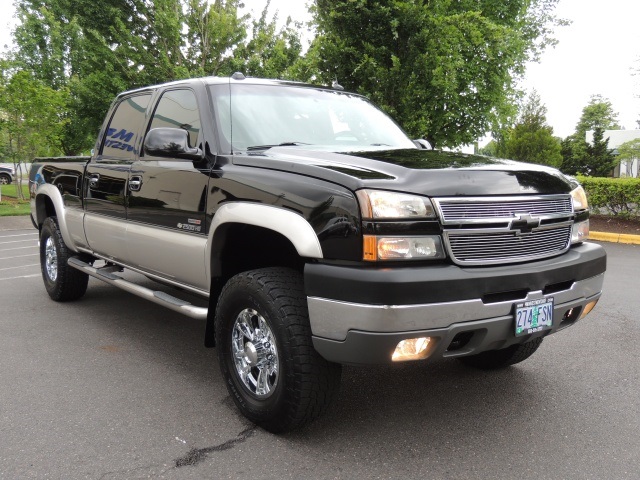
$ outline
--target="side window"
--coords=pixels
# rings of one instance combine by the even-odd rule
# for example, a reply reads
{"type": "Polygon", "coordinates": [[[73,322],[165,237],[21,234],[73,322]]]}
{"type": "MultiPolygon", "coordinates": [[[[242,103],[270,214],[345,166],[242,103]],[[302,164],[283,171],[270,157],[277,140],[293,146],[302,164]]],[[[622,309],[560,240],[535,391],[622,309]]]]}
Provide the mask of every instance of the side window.
{"type": "Polygon", "coordinates": [[[192,147],[197,146],[198,137],[201,127],[199,113],[196,98],[192,90],[171,90],[164,93],[161,98],[155,111],[151,122],[150,129],[163,127],[178,128],[186,130],[189,134],[189,145],[192,147]]]}
{"type": "Polygon", "coordinates": [[[101,154],[109,157],[118,158],[126,160],[134,160],[137,152],[136,147],[137,136],[141,126],[144,122],[145,113],[151,97],[150,93],[127,98],[123,100],[118,105],[108,127],[101,154]]]}

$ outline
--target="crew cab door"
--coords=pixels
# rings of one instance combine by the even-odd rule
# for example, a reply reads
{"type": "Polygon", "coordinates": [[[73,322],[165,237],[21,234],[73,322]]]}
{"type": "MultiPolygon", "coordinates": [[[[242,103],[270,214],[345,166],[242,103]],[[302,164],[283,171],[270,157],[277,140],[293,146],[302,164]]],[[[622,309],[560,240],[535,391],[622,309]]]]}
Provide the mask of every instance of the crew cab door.
{"type": "MultiPolygon", "coordinates": [[[[143,151],[140,157],[130,168],[128,185],[128,228],[127,237],[131,265],[142,270],[182,284],[186,284],[202,290],[208,290],[208,280],[205,275],[204,260],[206,238],[205,217],[209,168],[203,158],[198,160],[155,156],[143,151]]],[[[202,126],[196,91],[182,87],[162,92],[147,129],[166,128],[182,129],[188,132],[189,146],[194,147],[202,144],[202,126]]]]}
{"type": "Polygon", "coordinates": [[[125,239],[126,223],[127,183],[131,166],[136,159],[141,145],[141,134],[143,130],[146,113],[151,97],[151,93],[143,93],[122,98],[111,112],[111,117],[107,126],[98,152],[87,166],[84,179],[85,229],[88,244],[93,251],[106,257],[125,262],[128,258],[125,239]]]}

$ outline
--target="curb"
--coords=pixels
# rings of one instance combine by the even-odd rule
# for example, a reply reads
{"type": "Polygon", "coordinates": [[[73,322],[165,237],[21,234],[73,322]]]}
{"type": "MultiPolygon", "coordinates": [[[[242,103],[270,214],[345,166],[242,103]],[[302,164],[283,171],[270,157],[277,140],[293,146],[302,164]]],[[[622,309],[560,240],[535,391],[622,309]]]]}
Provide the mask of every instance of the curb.
{"type": "Polygon", "coordinates": [[[614,243],[618,243],[640,245],[640,235],[624,234],[618,234],[601,232],[597,232],[591,231],[589,234],[589,240],[601,241],[614,243]]]}

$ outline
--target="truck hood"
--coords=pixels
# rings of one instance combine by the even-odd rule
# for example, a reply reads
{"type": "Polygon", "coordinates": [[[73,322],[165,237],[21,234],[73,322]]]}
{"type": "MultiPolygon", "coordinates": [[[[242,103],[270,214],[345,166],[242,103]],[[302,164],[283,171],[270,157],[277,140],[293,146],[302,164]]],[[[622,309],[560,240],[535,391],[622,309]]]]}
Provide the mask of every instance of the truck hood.
{"type": "Polygon", "coordinates": [[[376,188],[408,192],[431,196],[471,196],[494,195],[549,194],[569,193],[575,186],[568,178],[555,169],[543,166],[483,156],[433,150],[404,149],[338,153],[292,147],[275,147],[266,150],[233,157],[233,164],[277,170],[319,178],[342,185],[354,191],[360,188],[376,188]]]}

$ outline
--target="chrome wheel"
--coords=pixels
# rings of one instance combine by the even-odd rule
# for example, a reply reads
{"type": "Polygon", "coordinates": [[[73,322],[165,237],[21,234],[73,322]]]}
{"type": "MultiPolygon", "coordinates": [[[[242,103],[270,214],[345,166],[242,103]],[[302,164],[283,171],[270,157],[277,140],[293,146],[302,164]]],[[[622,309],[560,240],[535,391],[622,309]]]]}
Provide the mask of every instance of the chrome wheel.
{"type": "Polygon", "coordinates": [[[277,349],[273,334],[265,319],[253,309],[245,309],[238,314],[232,329],[232,353],[236,372],[242,383],[254,396],[263,399],[269,397],[274,391],[278,383],[279,371],[279,362],[277,349]]]}
{"type": "Polygon", "coordinates": [[[52,237],[47,237],[45,245],[45,265],[47,274],[50,280],[54,282],[56,281],[58,274],[57,253],[52,237]]]}

